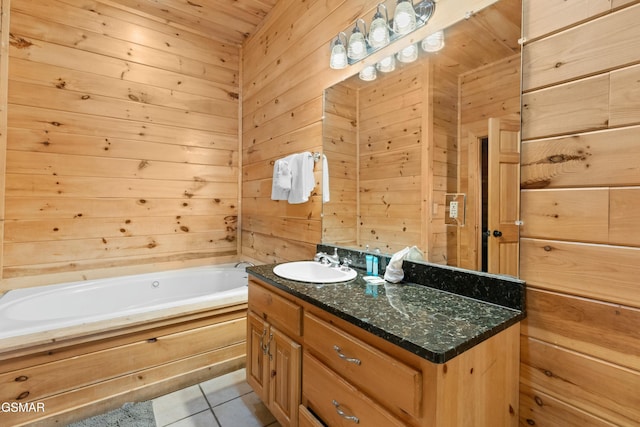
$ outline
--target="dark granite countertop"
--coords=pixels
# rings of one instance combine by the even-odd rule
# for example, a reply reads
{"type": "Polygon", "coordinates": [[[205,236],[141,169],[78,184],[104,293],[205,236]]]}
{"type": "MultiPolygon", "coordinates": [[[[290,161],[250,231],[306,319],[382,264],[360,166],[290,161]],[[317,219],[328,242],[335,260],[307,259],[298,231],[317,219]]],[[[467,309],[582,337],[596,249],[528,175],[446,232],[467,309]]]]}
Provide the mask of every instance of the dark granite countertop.
{"type": "Polygon", "coordinates": [[[274,264],[246,268],[250,274],[292,295],[310,303],[359,327],[434,363],[443,363],[523,319],[524,311],[445,291],[421,284],[410,283],[371,285],[363,280],[362,270],[356,269],[358,277],[350,282],[335,284],[311,284],[283,279],[273,273],[274,264]]]}

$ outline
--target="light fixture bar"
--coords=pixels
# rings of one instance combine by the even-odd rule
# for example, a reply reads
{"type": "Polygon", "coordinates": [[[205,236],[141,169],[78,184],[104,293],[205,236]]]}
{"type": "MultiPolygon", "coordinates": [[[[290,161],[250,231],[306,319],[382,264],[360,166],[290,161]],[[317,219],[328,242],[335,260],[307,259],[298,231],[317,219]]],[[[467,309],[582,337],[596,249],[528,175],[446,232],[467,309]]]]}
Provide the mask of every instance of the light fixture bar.
{"type": "MultiPolygon", "coordinates": [[[[389,19],[385,3],[379,3],[376,8],[376,12],[369,26],[369,32],[365,40],[365,52],[356,56],[351,54],[348,58],[348,65],[352,65],[360,61],[380,49],[426,25],[435,12],[435,0],[422,0],[413,6],[412,0],[399,0],[395,10],[393,19],[389,19]],[[398,26],[395,21],[398,14],[398,5],[409,17],[404,16],[408,21],[413,22],[410,16],[409,8],[413,9],[415,24],[409,24],[410,31],[398,31],[398,26]],[[380,12],[384,11],[384,15],[380,12]]],[[[358,25],[361,20],[366,30],[366,22],[360,17],[356,22],[352,35],[358,33],[363,34],[358,25]]],[[[356,40],[359,40],[359,36],[356,36],[356,40]]]]}

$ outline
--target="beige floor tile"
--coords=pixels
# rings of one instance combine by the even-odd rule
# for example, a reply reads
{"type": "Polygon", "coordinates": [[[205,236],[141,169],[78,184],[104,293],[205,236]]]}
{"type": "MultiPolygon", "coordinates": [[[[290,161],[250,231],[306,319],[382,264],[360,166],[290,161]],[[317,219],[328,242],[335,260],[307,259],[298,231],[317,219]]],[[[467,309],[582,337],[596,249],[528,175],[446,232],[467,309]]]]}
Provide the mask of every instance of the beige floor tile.
{"type": "Polygon", "coordinates": [[[233,399],[248,393],[252,391],[251,387],[247,384],[245,375],[247,374],[244,368],[202,383],[200,385],[211,407],[214,407],[233,399]]]}
{"type": "Polygon", "coordinates": [[[192,415],[209,409],[209,405],[199,387],[196,385],[159,397],[153,400],[153,405],[154,415],[158,426],[164,426],[177,421],[188,417],[192,415]]]}
{"type": "Polygon", "coordinates": [[[240,397],[218,406],[213,409],[217,419],[222,427],[261,427],[274,425],[275,419],[253,391],[240,397]]]}

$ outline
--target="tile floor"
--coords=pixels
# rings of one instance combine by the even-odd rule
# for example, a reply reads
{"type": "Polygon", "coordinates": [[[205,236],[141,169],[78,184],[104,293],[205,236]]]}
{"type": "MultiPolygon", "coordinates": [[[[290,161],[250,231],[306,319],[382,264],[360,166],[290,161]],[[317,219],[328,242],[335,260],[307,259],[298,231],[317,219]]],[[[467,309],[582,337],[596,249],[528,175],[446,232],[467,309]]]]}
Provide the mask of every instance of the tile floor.
{"type": "Polygon", "coordinates": [[[242,369],[208,381],[153,399],[153,408],[157,426],[162,427],[168,426],[175,427],[280,427],[280,425],[245,381],[245,370],[242,369]]]}

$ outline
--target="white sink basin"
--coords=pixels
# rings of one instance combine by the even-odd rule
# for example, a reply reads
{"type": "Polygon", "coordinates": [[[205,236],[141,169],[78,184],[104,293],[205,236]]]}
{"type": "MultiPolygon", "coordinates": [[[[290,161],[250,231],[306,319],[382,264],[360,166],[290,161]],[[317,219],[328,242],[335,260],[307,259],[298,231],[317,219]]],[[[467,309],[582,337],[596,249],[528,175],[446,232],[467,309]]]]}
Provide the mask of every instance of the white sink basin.
{"type": "Polygon", "coordinates": [[[273,270],[274,274],[286,279],[291,280],[312,283],[335,283],[348,281],[357,277],[356,271],[350,268],[345,271],[340,268],[335,268],[312,261],[297,261],[295,262],[290,262],[277,265],[273,270]]]}

